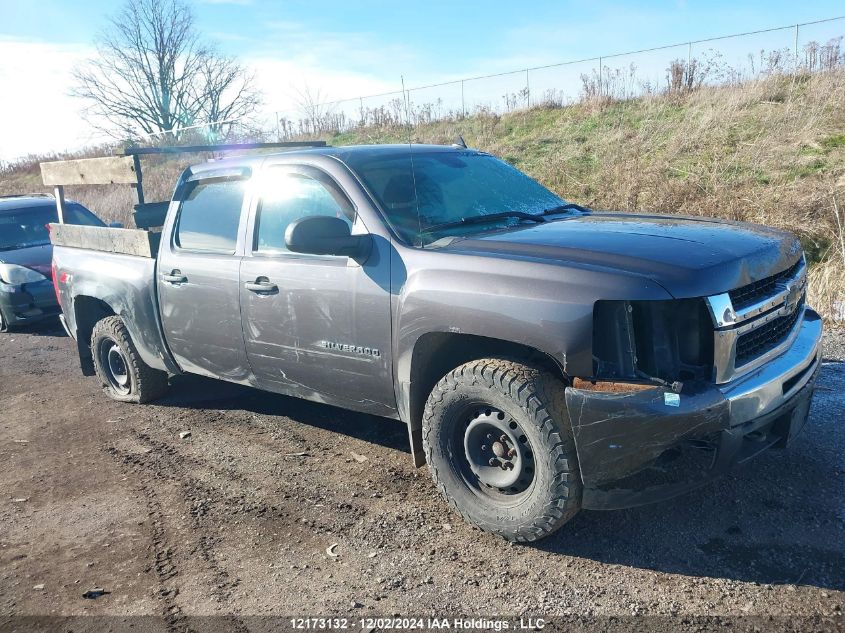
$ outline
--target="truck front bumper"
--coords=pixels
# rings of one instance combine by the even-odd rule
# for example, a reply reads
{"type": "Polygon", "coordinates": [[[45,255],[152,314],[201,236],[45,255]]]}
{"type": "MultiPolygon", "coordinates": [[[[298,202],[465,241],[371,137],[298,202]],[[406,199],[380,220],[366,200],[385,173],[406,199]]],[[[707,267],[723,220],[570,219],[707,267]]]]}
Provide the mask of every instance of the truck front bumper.
{"type": "Polygon", "coordinates": [[[817,313],[807,308],[795,340],[781,355],[742,378],[722,385],[704,384],[686,384],[679,395],[662,386],[627,393],[568,387],[566,391],[567,408],[574,436],[584,488],[582,507],[594,509],[615,509],[640,505],[674,497],[704,484],[771,447],[784,447],[800,432],[807,420],[813,390],[821,363],[822,320],[817,313]]]}
{"type": "Polygon", "coordinates": [[[53,317],[60,313],[60,308],[57,302],[54,288],[50,279],[21,285],[12,285],[0,283],[0,309],[7,323],[12,326],[22,325],[36,322],[46,318],[53,317]]]}

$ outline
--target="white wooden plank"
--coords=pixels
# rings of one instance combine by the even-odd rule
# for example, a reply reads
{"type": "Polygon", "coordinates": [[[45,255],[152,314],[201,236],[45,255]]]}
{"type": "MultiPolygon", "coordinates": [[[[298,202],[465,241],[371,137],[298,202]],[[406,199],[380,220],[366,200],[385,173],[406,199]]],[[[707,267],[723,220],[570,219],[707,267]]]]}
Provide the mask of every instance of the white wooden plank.
{"type": "Polygon", "coordinates": [[[57,246],[79,248],[147,257],[156,257],[161,234],[138,229],[130,229],[50,223],[50,238],[52,243],[57,246]]]}
{"type": "Polygon", "coordinates": [[[138,177],[132,156],[104,157],[40,163],[43,183],[47,185],[115,184],[138,184],[138,177]]]}

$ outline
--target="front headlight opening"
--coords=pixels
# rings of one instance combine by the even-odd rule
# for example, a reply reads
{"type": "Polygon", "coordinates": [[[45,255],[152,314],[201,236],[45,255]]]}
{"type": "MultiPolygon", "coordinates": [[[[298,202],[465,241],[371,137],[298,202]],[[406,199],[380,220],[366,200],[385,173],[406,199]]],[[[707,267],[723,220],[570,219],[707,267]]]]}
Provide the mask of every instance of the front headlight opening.
{"type": "Polygon", "coordinates": [[[43,281],[47,279],[44,275],[30,268],[13,264],[0,264],[0,281],[8,285],[21,285],[27,283],[31,283],[43,281]]]}
{"type": "Polygon", "coordinates": [[[713,327],[704,302],[698,299],[659,301],[600,301],[595,304],[593,342],[594,369],[596,378],[620,380],[637,380],[651,376],[667,382],[697,380],[708,380],[712,377],[713,355],[713,327]]]}

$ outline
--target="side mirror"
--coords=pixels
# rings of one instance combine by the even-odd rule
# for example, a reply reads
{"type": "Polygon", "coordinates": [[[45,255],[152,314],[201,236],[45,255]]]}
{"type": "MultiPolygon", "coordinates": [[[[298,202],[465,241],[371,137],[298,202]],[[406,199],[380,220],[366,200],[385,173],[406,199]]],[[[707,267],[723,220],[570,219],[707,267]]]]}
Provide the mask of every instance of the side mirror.
{"type": "Polygon", "coordinates": [[[365,256],[369,251],[371,240],[370,235],[351,235],[349,224],[340,218],[328,216],[309,216],[297,220],[288,225],[285,234],[285,242],[288,249],[293,252],[321,255],[328,255],[345,256],[357,259],[365,256]]]}
{"type": "Polygon", "coordinates": [[[124,227],[123,223],[119,222],[109,222],[108,225],[109,228],[124,228],[124,227]]]}

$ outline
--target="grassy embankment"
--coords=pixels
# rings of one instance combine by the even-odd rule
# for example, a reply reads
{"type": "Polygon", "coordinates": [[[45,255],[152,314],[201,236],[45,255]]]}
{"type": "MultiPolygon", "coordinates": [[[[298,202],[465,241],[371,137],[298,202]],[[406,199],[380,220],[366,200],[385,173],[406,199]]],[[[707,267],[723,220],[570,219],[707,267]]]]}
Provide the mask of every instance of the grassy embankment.
{"type": "MultiPolygon", "coordinates": [[[[597,208],[632,211],[649,210],[690,215],[703,215],[762,223],[798,232],[812,261],[811,300],[828,318],[845,302],[845,68],[801,77],[779,76],[732,86],[699,89],[683,94],[653,96],[612,103],[589,101],[563,107],[538,107],[501,116],[487,113],[418,126],[413,132],[414,142],[452,143],[460,133],[470,145],[505,158],[569,200],[597,208]]],[[[69,190],[69,195],[87,204],[104,218],[127,221],[132,192],[121,187],[80,187],[69,190]]],[[[363,128],[324,137],[333,144],[407,142],[407,131],[398,126],[363,128]]],[[[171,159],[145,169],[147,199],[166,199],[182,165],[171,159]]],[[[17,170],[0,174],[0,194],[42,190],[36,164],[22,163],[17,170]]]]}

